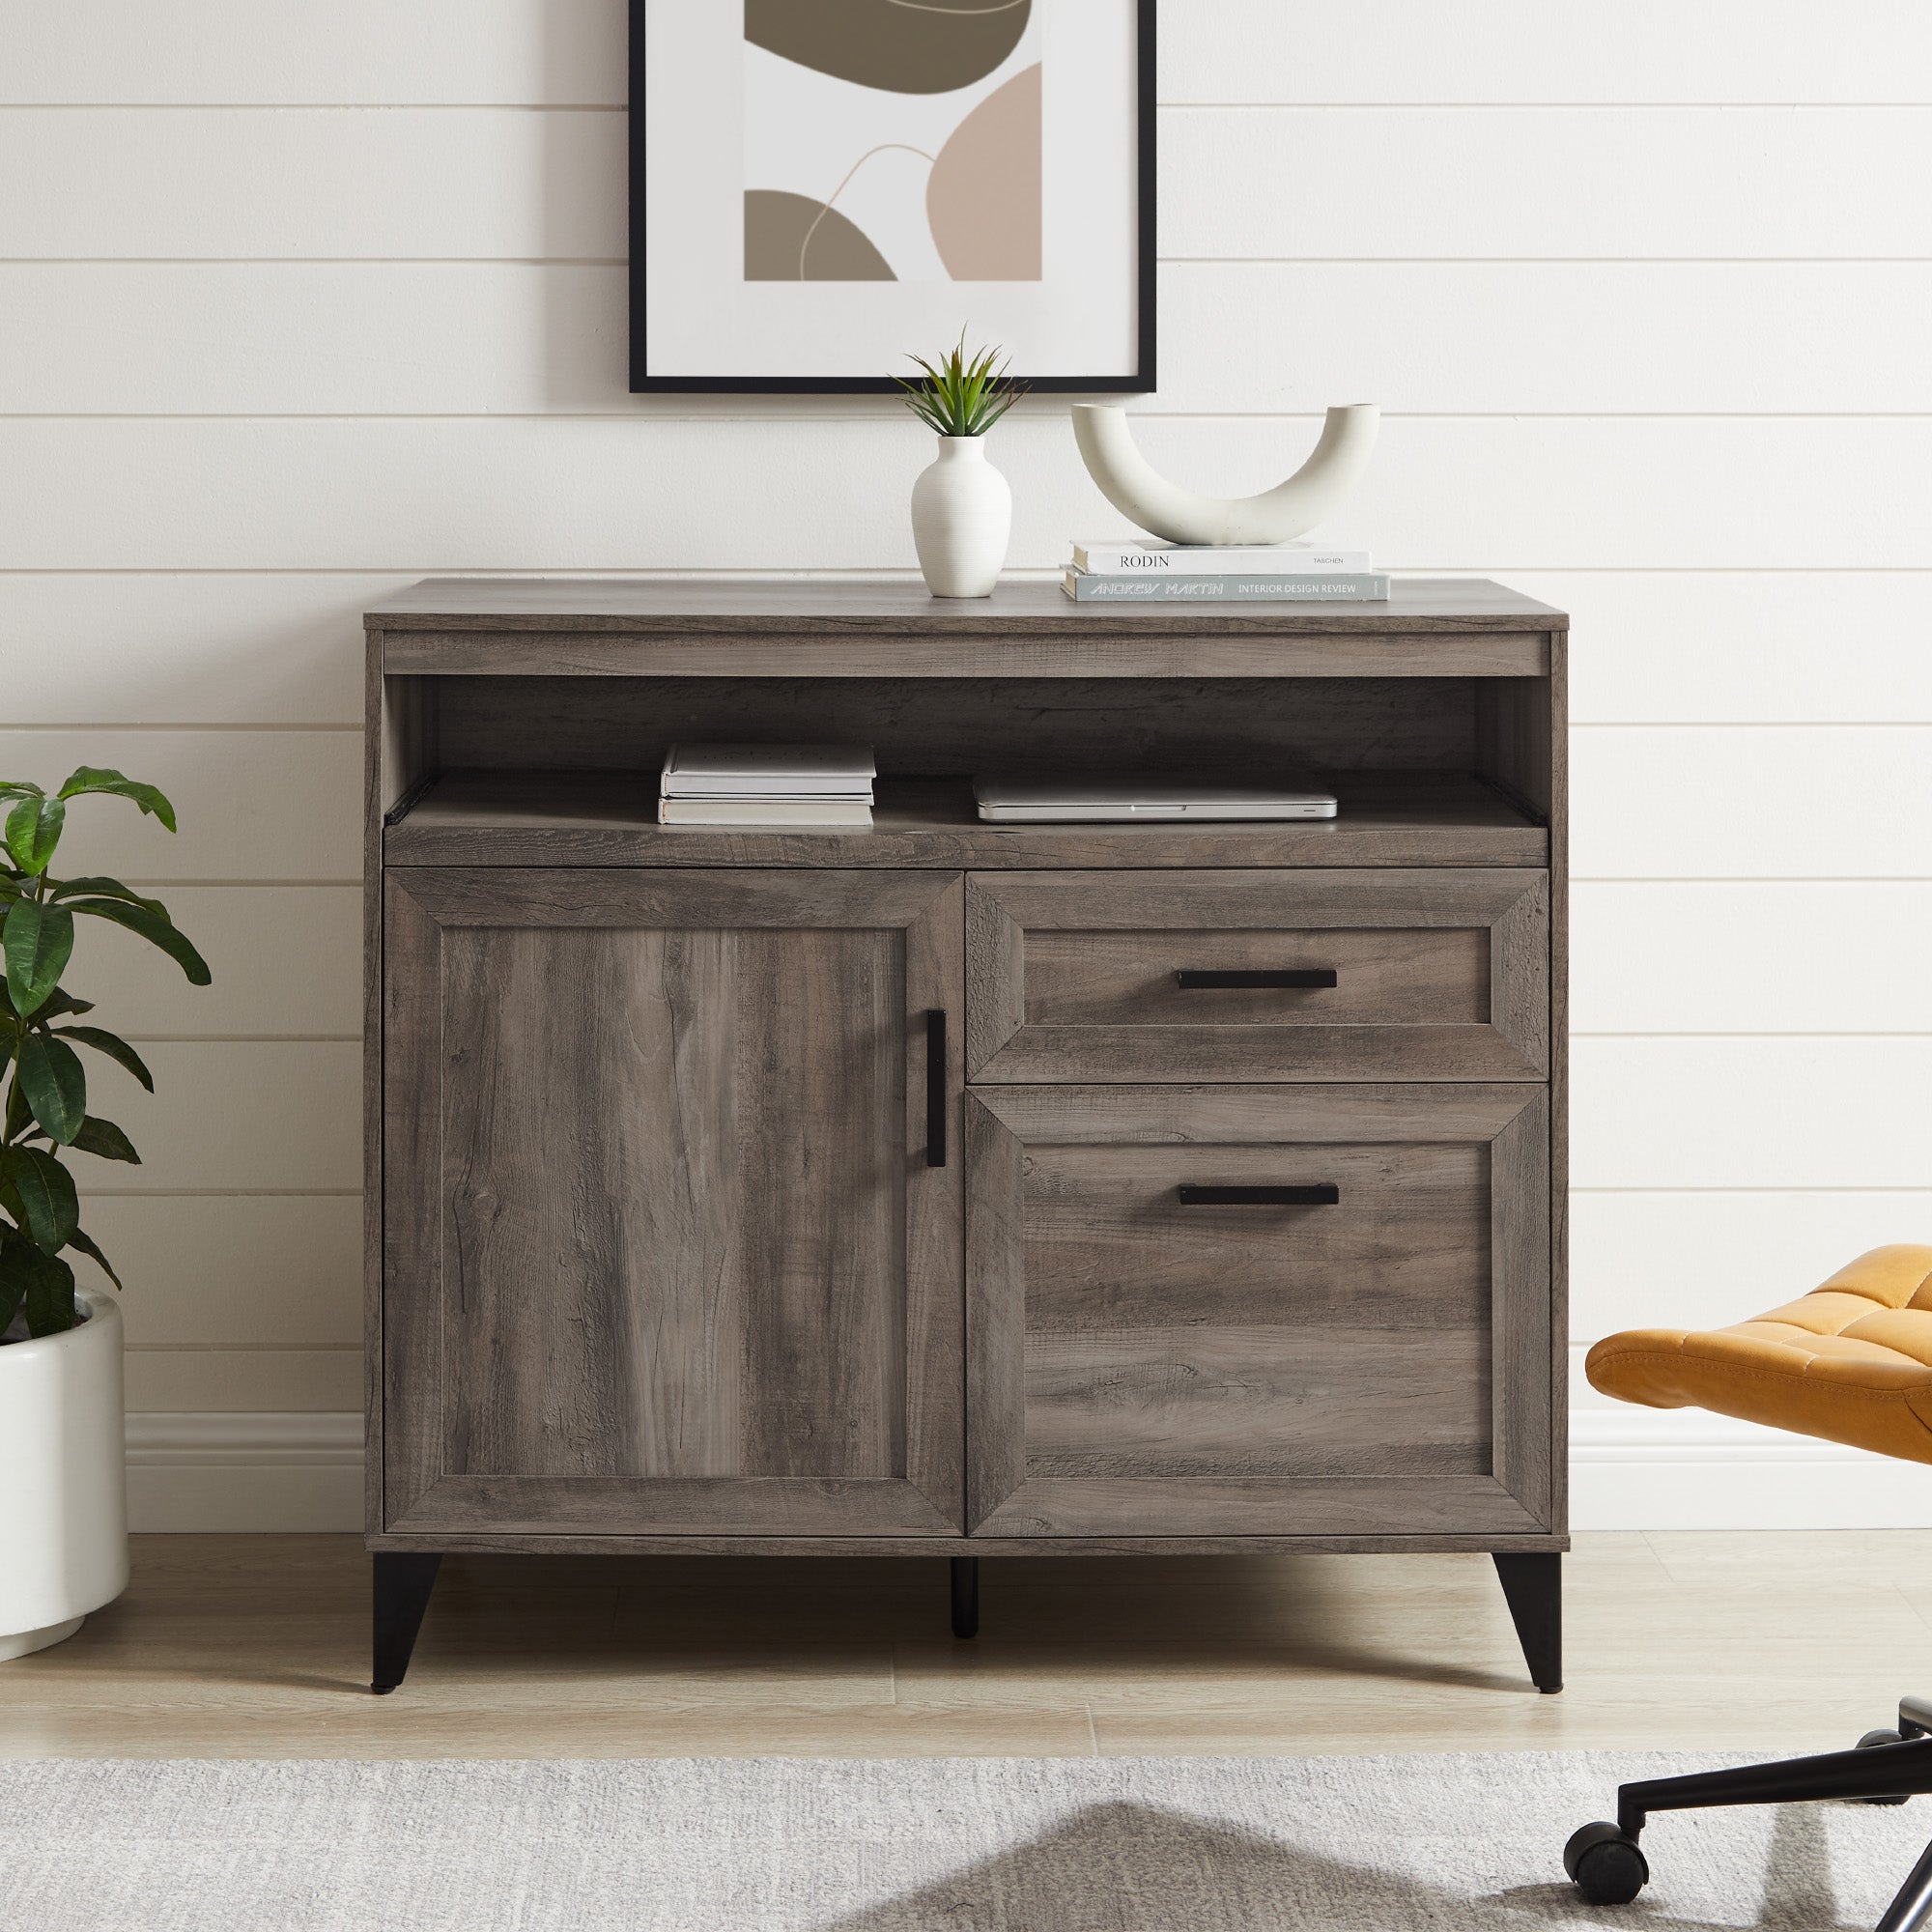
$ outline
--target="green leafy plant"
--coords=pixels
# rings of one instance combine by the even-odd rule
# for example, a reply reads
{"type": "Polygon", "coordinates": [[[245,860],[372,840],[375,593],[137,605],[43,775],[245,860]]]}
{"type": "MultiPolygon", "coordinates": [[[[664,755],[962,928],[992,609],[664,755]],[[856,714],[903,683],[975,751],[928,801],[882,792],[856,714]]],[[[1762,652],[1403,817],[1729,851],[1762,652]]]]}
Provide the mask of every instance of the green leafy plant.
{"type": "Polygon", "coordinates": [[[79,1226],[77,1189],[61,1157],[68,1149],[135,1164],[139,1155],[119,1125],[87,1112],[87,1082],[77,1044],[117,1063],[152,1093],[153,1076],[133,1047],[111,1032],[76,1022],[93,1008],[60,983],[73,954],[76,915],[103,919],[130,930],[169,954],[195,985],[210,983],[210,970],[159,901],[140,895],[115,879],[96,876],[54,880],[47,872],[63,832],[70,799],[97,793],[128,799],[175,832],[174,808],[157,789],[111,770],[82,766],[51,797],[31,781],[0,781],[0,808],[5,810],[4,857],[0,857],[0,950],[4,950],[5,980],[0,996],[0,1080],[6,1080],[4,1115],[0,1115],[0,1340],[23,1309],[29,1337],[71,1329],[77,1319],[73,1271],[61,1255],[70,1248],[93,1258],[119,1289],[121,1280],[97,1244],[79,1226]]]}
{"type": "Polygon", "coordinates": [[[893,378],[905,392],[903,401],[925,424],[944,437],[976,437],[984,435],[1027,390],[1027,385],[1007,381],[1008,363],[992,366],[1002,351],[997,348],[981,350],[968,359],[963,332],[959,343],[937,366],[915,354],[910,356],[925,372],[921,379],[893,378]]]}

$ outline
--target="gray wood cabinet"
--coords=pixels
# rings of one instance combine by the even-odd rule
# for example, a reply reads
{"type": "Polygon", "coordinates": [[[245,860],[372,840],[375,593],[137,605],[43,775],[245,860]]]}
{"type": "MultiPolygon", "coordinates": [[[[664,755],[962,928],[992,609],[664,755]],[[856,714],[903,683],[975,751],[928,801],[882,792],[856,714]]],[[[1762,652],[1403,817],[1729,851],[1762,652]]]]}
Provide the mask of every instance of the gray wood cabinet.
{"type": "Polygon", "coordinates": [[[379,1681],[399,1679],[437,1554],[447,1549],[935,1552],[959,1558],[1053,1550],[1471,1549],[1494,1551],[1539,1684],[1555,1686],[1555,1562],[1563,1548],[1564,616],[1491,583],[1407,583],[1388,605],[1184,610],[1074,606],[1049,585],[952,605],[903,587],[440,582],[420,585],[368,616],[368,1539],[379,1562],[379,1681]],[[872,832],[669,831],[655,824],[656,771],[668,743],[689,737],[869,740],[881,768],[872,832]],[[1265,775],[1287,764],[1324,770],[1343,803],[1332,823],[990,827],[972,814],[973,772],[1265,775]]]}

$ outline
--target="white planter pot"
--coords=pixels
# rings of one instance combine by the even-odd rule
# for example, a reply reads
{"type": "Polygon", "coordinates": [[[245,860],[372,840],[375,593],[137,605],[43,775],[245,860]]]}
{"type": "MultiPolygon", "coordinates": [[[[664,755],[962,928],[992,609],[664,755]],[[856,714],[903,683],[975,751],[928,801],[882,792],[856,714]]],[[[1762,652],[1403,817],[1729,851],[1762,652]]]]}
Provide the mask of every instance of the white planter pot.
{"type": "Polygon", "coordinates": [[[60,1641],[77,1631],[86,1613],[117,1598],[128,1582],[123,1403],[123,1329],[119,1304],[110,1293],[84,1288],[78,1293],[89,1319],[66,1333],[0,1346],[0,1469],[7,1473],[0,1494],[0,1660],[22,1656],[60,1641]]]}
{"type": "Polygon", "coordinates": [[[1005,561],[1010,534],[1011,492],[1004,476],[985,460],[983,437],[940,437],[938,459],[916,479],[911,501],[914,536],[922,571],[933,596],[974,598],[991,595],[1005,561]]]}

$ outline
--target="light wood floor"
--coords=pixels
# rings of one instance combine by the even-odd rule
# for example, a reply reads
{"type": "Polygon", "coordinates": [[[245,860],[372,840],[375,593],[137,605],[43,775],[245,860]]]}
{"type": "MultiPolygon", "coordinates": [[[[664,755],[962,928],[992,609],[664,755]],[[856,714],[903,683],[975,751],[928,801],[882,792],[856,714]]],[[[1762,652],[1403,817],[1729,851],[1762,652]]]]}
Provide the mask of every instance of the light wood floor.
{"type": "Polygon", "coordinates": [[[137,1538],[133,1587],[64,1646],[0,1666],[0,1754],[275,1757],[1263,1753],[1735,1746],[1773,1751],[1842,1747],[1888,1719],[1901,1690],[1932,1691],[1932,1532],[1624,1534],[1584,1538],[1568,1565],[1569,1690],[1547,1698],[1529,1689],[1488,1559],[1463,1556],[985,1560],[981,1637],[958,1644],[948,1634],[944,1561],[449,1558],[406,1685],[387,1699],[367,1694],[367,1562],[355,1537],[185,1536],[137,1538]]]}

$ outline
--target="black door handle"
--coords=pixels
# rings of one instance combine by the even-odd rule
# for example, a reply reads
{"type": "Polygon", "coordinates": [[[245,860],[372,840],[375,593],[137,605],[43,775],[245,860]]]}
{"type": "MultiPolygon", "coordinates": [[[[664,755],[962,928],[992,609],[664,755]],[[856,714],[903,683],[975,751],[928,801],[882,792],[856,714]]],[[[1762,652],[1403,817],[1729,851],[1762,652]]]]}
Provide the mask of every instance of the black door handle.
{"type": "Polygon", "coordinates": [[[1332,1206],[1340,1203],[1339,1185],[1333,1183],[1277,1186],[1220,1186],[1182,1183],[1178,1190],[1180,1204],[1195,1206],[1332,1206]]]}
{"type": "Polygon", "coordinates": [[[1176,974],[1177,982],[1181,989],[1303,988],[1332,988],[1338,985],[1337,970],[1329,968],[1233,970],[1179,969],[1176,974]]]}
{"type": "Polygon", "coordinates": [[[944,1168],[947,1164],[948,1082],[947,1077],[947,1016],[944,1009],[928,1009],[926,1013],[926,1163],[929,1168],[944,1168]]]}

